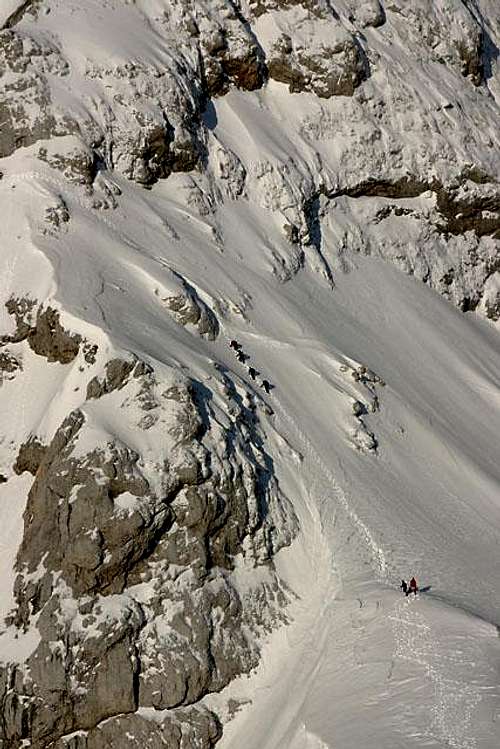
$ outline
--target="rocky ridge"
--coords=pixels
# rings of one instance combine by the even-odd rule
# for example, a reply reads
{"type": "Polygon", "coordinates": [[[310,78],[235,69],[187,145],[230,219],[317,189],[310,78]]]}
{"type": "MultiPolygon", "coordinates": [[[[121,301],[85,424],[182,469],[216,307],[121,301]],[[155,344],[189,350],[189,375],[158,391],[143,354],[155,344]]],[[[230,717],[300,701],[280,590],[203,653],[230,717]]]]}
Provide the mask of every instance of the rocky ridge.
{"type": "MultiPolygon", "coordinates": [[[[20,449],[15,472],[29,471],[34,477],[25,512],[25,534],[17,556],[16,605],[10,616],[13,627],[25,632],[35,625],[41,640],[24,664],[7,666],[2,673],[2,745],[15,747],[28,738],[34,746],[55,746],[57,737],[83,731],[75,746],[100,746],[113,731],[111,717],[126,714],[137,715],[138,709],[175,710],[149,731],[171,746],[189,746],[184,732],[201,746],[211,746],[221,733],[216,719],[205,711],[177,710],[196,703],[207,692],[221,689],[231,678],[255,665],[259,653],[244,631],[256,630],[279,613],[288,596],[273,573],[272,558],[281,545],[289,543],[296,529],[292,511],[280,491],[260,439],[252,399],[245,406],[229,382],[225,384],[228,412],[224,426],[212,422],[201,386],[173,375],[159,379],[145,363],[115,359],[107,363],[102,384],[95,378],[88,382],[87,401],[64,420],[47,446],[34,436],[20,449]],[[97,421],[120,409],[122,429],[145,431],[156,444],[157,462],[147,461],[115,436],[102,432],[101,440],[96,439],[97,421]],[[268,612],[241,597],[230,578],[238,554],[249,568],[263,564],[268,571],[264,594],[268,612]]],[[[145,732],[148,718],[137,716],[138,725],[145,732]]],[[[118,718],[115,728],[120,733],[124,717],[118,718]]]]}
{"type": "MultiPolygon", "coordinates": [[[[464,311],[475,310],[496,322],[500,316],[499,210],[496,56],[499,33],[489,2],[315,2],[292,0],[121,2],[38,2],[14,3],[0,33],[0,152],[3,190],[18,190],[31,178],[42,209],[29,204],[28,231],[12,257],[47,258],[43,282],[10,270],[1,307],[0,397],[24,405],[17,386],[37,387],[45,411],[23,421],[16,433],[5,428],[10,463],[2,467],[2,484],[31,474],[8,629],[20,641],[37,638],[26,657],[3,660],[0,682],[0,745],[93,749],[106,746],[212,747],[222,735],[220,721],[199,701],[258,663],[258,632],[283,621],[287,594],[273,568],[272,557],[297,532],[294,512],[279,486],[265,440],[267,408],[258,395],[220,365],[203,382],[172,354],[193,339],[201,346],[217,343],[231,314],[244,318],[253,305],[250,293],[236,286],[232,297],[218,296],[169,259],[188,237],[203,248],[207,261],[238,250],[225,221],[232,209],[269,222],[257,240],[269,272],[285,283],[310,270],[335,291],[335,277],[355,266],[359,255],[376,255],[431,286],[464,311]],[[131,268],[136,286],[148,288],[148,309],[160,310],[167,351],[159,361],[147,356],[149,338],[121,339],[136,292],[126,276],[131,268]],[[56,284],[87,232],[91,299],[67,312],[72,294],[56,284]],[[233,577],[236,563],[259,578],[248,590],[240,590],[233,577]],[[109,244],[116,251],[107,269],[92,272],[109,244]],[[111,288],[116,299],[129,293],[127,308],[105,302],[111,288]],[[235,112],[239,123],[235,138],[224,125],[235,112]],[[178,205],[186,221],[172,220],[169,203],[178,205]],[[115,24],[138,31],[117,38],[115,24]],[[250,101],[255,121],[245,121],[250,101]]],[[[376,453],[377,439],[365,423],[366,412],[378,408],[376,394],[368,378],[367,404],[353,400],[354,443],[361,452],[376,453]]]]}
{"type": "MultiPolygon", "coordinates": [[[[4,24],[0,45],[4,62],[3,91],[0,95],[4,123],[0,151],[6,157],[18,147],[38,144],[36,155],[93,192],[103,165],[147,186],[175,172],[193,172],[191,194],[200,193],[200,210],[211,210],[223,197],[217,184],[201,185],[196,171],[220,178],[222,169],[230,198],[244,195],[259,204],[269,188],[287,196],[285,236],[303,248],[278,251],[285,278],[302,266],[312,250],[320,271],[328,276],[345,263],[345,242],[331,242],[325,258],[313,233],[317,200],[342,196],[405,199],[433,192],[436,211],[412,210],[412,224],[421,226],[419,240],[409,243],[400,262],[401,248],[382,247],[375,237],[365,244],[447,295],[462,308],[492,310],[496,302],[482,296],[485,284],[496,271],[494,246],[489,238],[499,239],[498,175],[485,157],[494,144],[474,126],[492,105],[488,88],[495,56],[494,29],[480,5],[469,5],[457,0],[452,4],[412,4],[348,3],[260,2],[235,3],[168,3],[161,13],[154,13],[146,2],[122,10],[143,27],[144,39],[159,34],[174,52],[155,63],[133,58],[112,68],[87,56],[83,65],[51,32],[51,19],[65,21],[61,4],[57,4],[44,16],[44,4],[21,4],[19,12],[4,24]],[[310,91],[319,98],[349,97],[337,117],[319,107],[299,124],[306,146],[332,138],[334,133],[349,144],[338,166],[319,154],[321,162],[298,165],[293,156],[281,164],[267,164],[265,182],[251,179],[251,166],[219,142],[218,165],[212,164],[212,139],[204,113],[211,97],[224,96],[232,86],[249,91],[262,88],[270,78],[286,83],[294,94],[310,91]],[[416,82],[400,77],[417,48],[425,66],[442,70],[444,89],[462,77],[466,84],[457,97],[421,110],[416,82]],[[404,128],[431,135],[432,149],[422,139],[419,158],[391,117],[394,109],[413,113],[404,128]],[[428,263],[420,246],[430,237],[448,259],[439,277],[419,270],[428,263]],[[464,149],[457,169],[447,134],[453,126],[454,110],[460,115],[464,149]],[[397,42],[404,48],[408,63],[397,62],[391,71],[383,62],[389,44],[397,42]],[[463,237],[469,247],[465,258],[457,256],[454,237],[463,237]],[[479,268],[479,288],[470,288],[467,266],[479,268]],[[97,108],[79,94],[91,83],[97,108]],[[361,124],[356,130],[349,126],[352,119],[361,124]]],[[[409,215],[400,203],[374,208],[368,229],[389,217],[409,215]]],[[[104,26],[120,9],[112,2],[105,7],[104,26]]],[[[106,187],[108,198],[94,200],[96,207],[117,203],[106,187]]]]}

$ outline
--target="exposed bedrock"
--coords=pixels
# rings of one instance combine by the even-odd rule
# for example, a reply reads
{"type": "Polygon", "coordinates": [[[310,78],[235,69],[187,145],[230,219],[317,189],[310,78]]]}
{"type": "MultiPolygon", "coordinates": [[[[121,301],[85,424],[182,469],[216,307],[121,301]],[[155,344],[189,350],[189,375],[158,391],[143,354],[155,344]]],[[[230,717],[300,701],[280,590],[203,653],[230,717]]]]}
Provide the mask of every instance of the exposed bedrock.
{"type": "Polygon", "coordinates": [[[124,422],[155,413],[157,421],[143,425],[160,443],[157,453],[161,462],[152,466],[123,442],[110,437],[103,444],[95,444],[95,406],[74,411],[64,420],[47,447],[34,437],[21,447],[14,471],[34,474],[24,518],[24,537],[17,556],[16,605],[8,620],[20,633],[36,628],[40,641],[23,667],[6,663],[1,671],[2,718],[0,734],[4,747],[17,747],[28,737],[36,747],[61,746],[56,739],[76,731],[86,732],[69,744],[76,747],[114,746],[125,727],[137,725],[134,742],[115,745],[140,746],[140,737],[171,747],[212,746],[221,734],[217,718],[202,708],[183,709],[196,704],[205,693],[223,688],[234,676],[249,669],[257,663],[258,651],[246,634],[287,602],[272,567],[272,555],[294,535],[296,522],[290,506],[281,492],[272,471],[272,463],[261,442],[255,413],[243,405],[228,381],[225,386],[232,405],[228,430],[211,430],[205,391],[199,384],[175,377],[171,382],[159,379],[148,364],[115,359],[107,363],[105,381],[91,388],[89,405],[99,402],[101,408],[121,408],[124,422]],[[242,600],[230,576],[237,555],[251,566],[265,565],[268,582],[255,593],[268,601],[268,612],[242,600]],[[138,708],[173,711],[152,723],[138,708]],[[117,715],[104,729],[100,722],[117,715]]]}
{"type": "Polygon", "coordinates": [[[14,333],[0,336],[0,347],[8,343],[15,343],[26,340],[34,353],[46,358],[48,362],[70,363],[78,354],[82,339],[80,335],[70,333],[64,329],[60,322],[60,316],[58,311],[48,306],[46,308],[38,307],[35,316],[36,301],[28,298],[11,298],[6,303],[7,312],[14,318],[16,329],[14,333]]]}
{"type": "MultiPolygon", "coordinates": [[[[0,481],[7,500],[25,509],[16,561],[12,604],[0,642],[0,749],[91,749],[120,748],[212,749],[222,734],[219,718],[204,707],[202,698],[258,664],[259,633],[285,621],[289,597],[273,566],[274,554],[294,538],[298,523],[277,479],[265,419],[271,412],[240,368],[234,376],[218,364],[223,335],[253,325],[258,336],[259,298],[252,286],[280,295],[279,280],[292,300],[295,275],[305,271],[335,294],[336,275],[353,269],[362,254],[384,259],[437,291],[463,311],[475,310],[493,322],[500,320],[500,197],[497,164],[498,41],[490,0],[133,0],[32,0],[9,2],[9,10],[0,11],[0,190],[6,206],[1,246],[3,294],[0,311],[0,393],[4,418],[0,481]]],[[[364,459],[375,460],[384,443],[376,428],[379,378],[361,364],[355,368],[349,438],[364,459]]]]}

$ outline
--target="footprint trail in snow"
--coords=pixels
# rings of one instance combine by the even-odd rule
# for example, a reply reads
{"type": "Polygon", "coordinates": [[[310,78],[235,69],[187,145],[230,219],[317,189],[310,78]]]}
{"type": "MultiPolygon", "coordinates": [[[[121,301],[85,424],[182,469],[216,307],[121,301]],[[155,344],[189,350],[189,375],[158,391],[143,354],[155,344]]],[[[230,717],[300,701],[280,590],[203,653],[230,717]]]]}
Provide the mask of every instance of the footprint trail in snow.
{"type": "MultiPolygon", "coordinates": [[[[464,667],[464,655],[462,651],[450,651],[448,644],[441,641],[436,625],[431,623],[424,615],[419,607],[419,599],[404,598],[395,605],[393,614],[389,616],[392,624],[395,647],[394,657],[418,665],[423,669],[431,691],[431,704],[429,708],[429,722],[427,734],[421,738],[437,740],[440,746],[451,747],[455,749],[475,749],[478,743],[471,735],[471,726],[473,713],[482,696],[478,688],[461,678],[450,678],[449,674],[464,667]]],[[[406,725],[412,726],[412,711],[407,707],[403,720],[406,725]]]]}

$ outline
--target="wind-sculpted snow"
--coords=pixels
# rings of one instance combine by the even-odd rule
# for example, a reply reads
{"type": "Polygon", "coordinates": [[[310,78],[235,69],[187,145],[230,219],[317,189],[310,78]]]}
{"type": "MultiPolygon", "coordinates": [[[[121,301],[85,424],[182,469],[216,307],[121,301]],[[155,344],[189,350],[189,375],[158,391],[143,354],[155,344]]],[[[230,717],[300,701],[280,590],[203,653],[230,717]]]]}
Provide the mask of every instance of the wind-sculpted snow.
{"type": "Polygon", "coordinates": [[[498,661],[498,484],[500,259],[498,12],[491,0],[332,0],[50,0],[5,0],[0,11],[0,203],[2,207],[0,318],[0,581],[0,745],[5,748],[91,749],[146,746],[273,749],[451,746],[457,749],[492,749],[498,745],[498,680],[490,664],[498,661]],[[400,577],[414,573],[430,587],[429,598],[395,600],[400,577]],[[462,651],[470,667],[470,684],[461,663],[462,651]]]}

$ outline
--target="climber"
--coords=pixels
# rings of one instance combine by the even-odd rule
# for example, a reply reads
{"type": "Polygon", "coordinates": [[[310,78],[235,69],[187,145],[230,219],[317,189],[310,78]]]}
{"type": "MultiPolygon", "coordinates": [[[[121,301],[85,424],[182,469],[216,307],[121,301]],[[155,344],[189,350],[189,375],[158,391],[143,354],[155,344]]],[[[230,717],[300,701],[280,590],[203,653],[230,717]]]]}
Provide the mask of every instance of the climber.
{"type": "Polygon", "coordinates": [[[236,357],[238,361],[243,363],[249,358],[241,349],[237,349],[239,350],[236,350],[236,357]]]}
{"type": "Polygon", "coordinates": [[[255,381],[256,378],[258,373],[254,367],[249,367],[248,372],[250,377],[255,381]]]}
{"type": "Polygon", "coordinates": [[[240,344],[234,339],[232,339],[229,344],[229,347],[233,349],[235,351],[239,351],[237,350],[241,349],[241,344],[240,344]]]}
{"type": "Polygon", "coordinates": [[[407,594],[408,589],[408,585],[406,581],[403,579],[402,579],[400,587],[402,589],[403,593],[407,594]]]}
{"type": "Polygon", "coordinates": [[[417,581],[416,581],[415,577],[412,577],[409,584],[409,590],[407,594],[412,593],[416,596],[418,591],[417,581]]]}
{"type": "Polygon", "coordinates": [[[263,379],[261,385],[262,387],[268,395],[270,392],[271,386],[269,382],[265,379],[263,379]]]}

